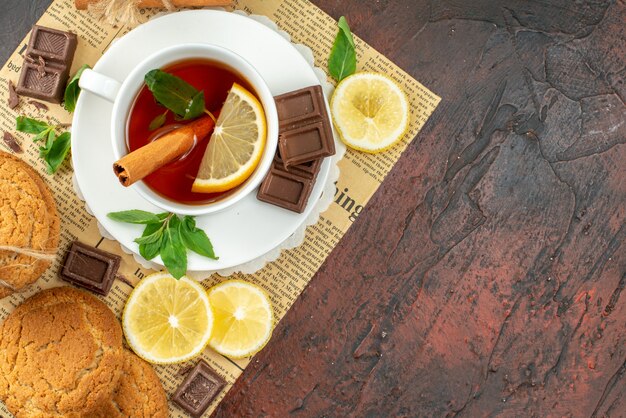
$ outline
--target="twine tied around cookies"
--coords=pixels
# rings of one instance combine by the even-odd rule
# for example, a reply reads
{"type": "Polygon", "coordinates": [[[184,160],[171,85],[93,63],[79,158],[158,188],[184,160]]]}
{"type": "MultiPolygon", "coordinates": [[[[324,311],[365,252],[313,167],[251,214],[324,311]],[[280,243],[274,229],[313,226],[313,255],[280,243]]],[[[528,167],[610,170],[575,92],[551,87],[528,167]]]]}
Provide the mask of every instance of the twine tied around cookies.
{"type": "Polygon", "coordinates": [[[8,289],[12,291],[16,291],[15,287],[10,284],[7,282],[1,279],[0,280],[0,287],[8,288],[8,289]]]}
{"type": "Polygon", "coordinates": [[[56,252],[38,250],[31,248],[20,247],[7,245],[0,245],[0,251],[6,251],[22,255],[25,255],[39,260],[48,261],[54,261],[56,257],[56,252]]]}

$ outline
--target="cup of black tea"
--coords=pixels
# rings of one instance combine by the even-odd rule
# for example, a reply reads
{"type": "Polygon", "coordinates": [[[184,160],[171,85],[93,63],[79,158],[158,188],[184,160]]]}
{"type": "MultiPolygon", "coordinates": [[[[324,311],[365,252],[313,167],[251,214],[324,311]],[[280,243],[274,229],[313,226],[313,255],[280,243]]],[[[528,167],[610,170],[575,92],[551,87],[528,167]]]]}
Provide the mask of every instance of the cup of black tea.
{"type": "Polygon", "coordinates": [[[111,137],[114,156],[116,161],[133,151],[155,141],[168,132],[191,122],[169,110],[157,101],[145,82],[146,74],[157,69],[181,79],[203,94],[206,112],[218,115],[231,87],[238,85],[253,95],[261,105],[264,113],[266,130],[265,144],[258,164],[243,182],[230,190],[221,192],[197,193],[191,189],[210,138],[194,139],[193,146],[180,157],[157,170],[131,186],[142,197],[164,211],[194,216],[217,212],[226,209],[242,199],[257,188],[271,167],[278,141],[278,117],[273,96],[267,84],[254,67],[238,54],[225,48],[209,44],[185,44],[175,46],[159,51],[138,64],[124,80],[115,80],[94,70],[84,70],[80,80],[80,87],[113,103],[111,123],[111,137]]]}

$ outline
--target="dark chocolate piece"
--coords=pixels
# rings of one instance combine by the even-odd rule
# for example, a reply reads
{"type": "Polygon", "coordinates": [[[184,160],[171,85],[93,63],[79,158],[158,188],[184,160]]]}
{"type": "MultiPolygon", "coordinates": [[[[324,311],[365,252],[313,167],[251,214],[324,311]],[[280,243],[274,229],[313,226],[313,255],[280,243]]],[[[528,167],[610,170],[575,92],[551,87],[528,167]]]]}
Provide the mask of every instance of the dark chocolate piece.
{"type": "Polygon", "coordinates": [[[9,94],[8,99],[8,105],[11,109],[15,109],[19,104],[19,97],[15,89],[15,86],[11,80],[8,80],[8,90],[9,94]]]}
{"type": "Polygon", "coordinates": [[[24,58],[24,63],[16,91],[21,95],[54,103],[61,103],[77,44],[77,35],[72,33],[35,25],[32,31],[24,58]]]}
{"type": "Polygon", "coordinates": [[[176,376],[181,377],[183,377],[188,374],[191,369],[192,371],[193,366],[189,365],[185,367],[180,369],[179,370],[176,375],[176,376]]]}
{"type": "Polygon", "coordinates": [[[118,280],[124,283],[130,287],[134,289],[135,285],[123,275],[119,274],[116,274],[115,277],[118,280]]]}
{"type": "Polygon", "coordinates": [[[335,154],[335,148],[331,122],[329,118],[326,104],[321,86],[317,85],[291,92],[275,97],[276,105],[279,119],[279,134],[278,149],[272,167],[262,183],[257,195],[259,200],[299,213],[303,212],[306,206],[324,157],[335,154]]]}
{"type": "Polygon", "coordinates": [[[30,97],[54,103],[61,103],[64,94],[64,90],[68,75],[67,70],[56,67],[45,67],[42,77],[41,67],[39,65],[26,62],[24,64],[16,91],[21,95],[30,97]]]}
{"type": "Polygon", "coordinates": [[[5,131],[3,135],[3,140],[5,143],[13,152],[18,153],[22,153],[23,151],[19,143],[18,143],[16,138],[10,133],[5,131]]]}
{"type": "Polygon", "coordinates": [[[281,132],[279,136],[279,151],[286,167],[297,165],[335,154],[334,140],[329,121],[320,121],[287,131],[281,132]]]}
{"type": "Polygon", "coordinates": [[[284,171],[314,180],[319,172],[323,161],[323,157],[318,159],[298,165],[287,167],[285,167],[279,152],[276,152],[273,165],[279,170],[284,171]]]}
{"type": "Polygon", "coordinates": [[[72,33],[36,25],[33,28],[29,41],[27,53],[35,58],[42,58],[45,62],[49,63],[53,62],[67,68],[71,67],[72,62],[77,45],[77,35],[72,33]]]}
{"type": "Polygon", "coordinates": [[[37,110],[42,111],[48,111],[49,109],[49,108],[46,104],[33,100],[29,100],[28,103],[34,106],[37,110]]]}
{"type": "Polygon", "coordinates": [[[302,177],[298,175],[283,171],[273,166],[263,181],[257,194],[257,199],[301,214],[304,211],[313,187],[313,179],[302,177]]]}
{"type": "Polygon", "coordinates": [[[211,403],[220,393],[226,384],[226,381],[211,368],[204,360],[200,360],[198,364],[191,370],[185,379],[176,391],[172,399],[175,403],[187,412],[193,417],[201,417],[211,403]]]}
{"type": "Polygon", "coordinates": [[[43,57],[39,56],[36,62],[38,75],[40,79],[41,78],[45,77],[46,73],[46,62],[43,57]]]}
{"type": "Polygon", "coordinates": [[[327,118],[327,111],[321,85],[317,85],[290,92],[276,97],[275,99],[279,120],[280,132],[291,129],[315,122],[325,117],[327,118]]]}
{"type": "Polygon", "coordinates": [[[97,293],[105,296],[109,293],[121,261],[121,257],[85,244],[75,240],[68,252],[64,265],[61,272],[61,276],[64,280],[97,293]]]}

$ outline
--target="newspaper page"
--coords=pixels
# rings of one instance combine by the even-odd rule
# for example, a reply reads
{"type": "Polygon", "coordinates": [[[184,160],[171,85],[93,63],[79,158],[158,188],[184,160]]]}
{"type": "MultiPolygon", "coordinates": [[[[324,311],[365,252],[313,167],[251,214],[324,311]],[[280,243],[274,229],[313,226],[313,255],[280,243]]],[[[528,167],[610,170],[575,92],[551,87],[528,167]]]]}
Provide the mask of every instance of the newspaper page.
{"type": "MultiPolygon", "coordinates": [[[[269,294],[273,304],[276,323],[282,318],[298,297],[329,254],[356,219],[411,140],[415,137],[439,103],[439,98],[359,38],[355,37],[359,70],[385,73],[396,81],[407,94],[411,103],[411,118],[409,130],[401,143],[388,151],[374,155],[349,150],[339,164],[341,172],[333,202],[317,223],[307,229],[304,243],[299,247],[283,252],[279,259],[252,275],[234,275],[240,279],[247,280],[263,287],[269,294]]],[[[22,293],[0,300],[0,322],[24,299],[43,289],[63,285],[57,275],[68,247],[76,239],[124,257],[119,271],[127,280],[128,284],[117,279],[108,297],[102,299],[119,317],[133,284],[152,272],[139,266],[131,256],[124,253],[116,242],[103,239],[99,232],[95,218],[87,212],[82,201],[73,189],[71,164],[67,161],[54,176],[48,175],[29,136],[15,132],[15,119],[19,114],[56,123],[71,123],[71,115],[58,105],[50,105],[48,110],[39,110],[22,97],[20,107],[12,111],[7,105],[8,79],[17,84],[29,33],[0,71],[0,129],[15,134],[26,152],[18,155],[41,173],[53,192],[62,222],[60,246],[56,260],[41,279],[22,293]]],[[[324,69],[337,31],[336,21],[307,0],[235,0],[231,8],[268,17],[291,36],[293,42],[304,44],[313,50],[316,65],[324,69]]],[[[55,0],[39,21],[40,25],[77,32],[79,44],[73,63],[72,74],[83,64],[94,65],[115,38],[122,36],[133,28],[125,27],[116,28],[95,20],[88,13],[76,10],[72,0],[55,0]]],[[[228,381],[228,385],[208,409],[206,415],[210,414],[248,364],[250,360],[231,360],[207,349],[201,356],[228,381]]],[[[154,366],[170,398],[184,378],[185,371],[198,360],[193,360],[187,363],[170,366],[154,366]]],[[[225,279],[214,275],[201,282],[207,289],[225,279]]],[[[185,413],[170,401],[170,417],[184,417],[185,413]]],[[[11,416],[5,406],[0,403],[0,416],[11,416]]],[[[4,143],[0,141],[0,150],[12,152],[4,143]]],[[[155,12],[143,11],[146,20],[155,12]]]]}

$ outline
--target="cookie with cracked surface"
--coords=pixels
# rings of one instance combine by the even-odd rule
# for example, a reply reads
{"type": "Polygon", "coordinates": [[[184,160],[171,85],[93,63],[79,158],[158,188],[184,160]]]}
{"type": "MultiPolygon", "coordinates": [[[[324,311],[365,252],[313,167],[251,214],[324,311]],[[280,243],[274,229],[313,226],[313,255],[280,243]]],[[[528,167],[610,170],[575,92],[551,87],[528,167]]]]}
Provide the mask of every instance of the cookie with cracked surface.
{"type": "Polygon", "coordinates": [[[103,406],[101,410],[94,414],[92,418],[168,418],[168,402],[165,392],[159,379],[151,365],[140,358],[126,348],[123,355],[125,360],[118,388],[114,392],[112,400],[103,406]]]}
{"type": "Polygon", "coordinates": [[[10,295],[35,282],[51,264],[51,260],[58,249],[60,234],[60,221],[54,200],[48,187],[36,171],[20,159],[4,152],[0,152],[0,221],[0,249],[0,268],[0,299],[10,295]],[[43,253],[42,257],[34,254],[27,252],[43,253]]]}
{"type": "Polygon", "coordinates": [[[111,398],[118,384],[124,361],[121,328],[112,311],[102,302],[85,292],[68,287],[60,287],[43,291],[26,300],[11,313],[0,327],[0,397],[17,418],[62,416],[77,417],[90,416],[111,398]]]}

